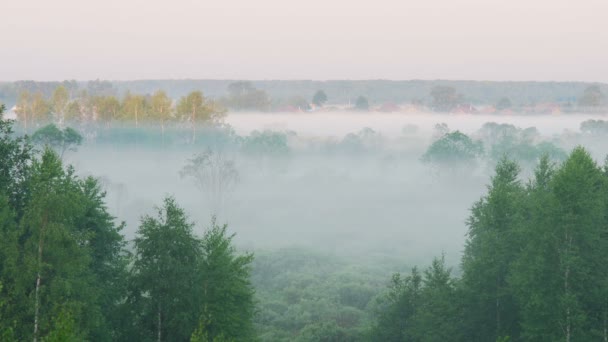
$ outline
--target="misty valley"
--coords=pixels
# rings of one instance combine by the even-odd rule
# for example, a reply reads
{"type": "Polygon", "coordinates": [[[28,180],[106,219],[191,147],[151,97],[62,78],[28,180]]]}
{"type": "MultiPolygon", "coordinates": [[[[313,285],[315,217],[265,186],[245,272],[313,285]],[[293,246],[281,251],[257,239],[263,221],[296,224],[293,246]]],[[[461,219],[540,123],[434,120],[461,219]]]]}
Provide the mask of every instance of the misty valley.
{"type": "Polygon", "coordinates": [[[256,107],[256,89],[233,89],[241,98],[212,100],[195,91],[175,100],[161,91],[145,96],[127,92],[121,100],[110,96],[71,95],[59,86],[50,97],[21,93],[10,111],[4,107],[0,122],[0,340],[5,341],[502,341],[591,341],[608,339],[608,214],[608,166],[605,162],[608,143],[608,120],[600,109],[544,114],[509,111],[467,113],[452,105],[405,113],[336,105],[331,110],[319,97],[317,106],[290,112],[256,107]]]}

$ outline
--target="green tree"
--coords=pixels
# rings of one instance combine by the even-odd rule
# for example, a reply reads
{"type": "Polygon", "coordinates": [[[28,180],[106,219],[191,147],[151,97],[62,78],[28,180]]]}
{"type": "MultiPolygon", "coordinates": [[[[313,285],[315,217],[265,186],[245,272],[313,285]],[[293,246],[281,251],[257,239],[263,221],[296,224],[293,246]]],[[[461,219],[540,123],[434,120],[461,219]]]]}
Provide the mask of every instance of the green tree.
{"type": "Polygon", "coordinates": [[[96,297],[87,268],[89,257],[86,249],[81,246],[88,238],[88,234],[75,226],[75,219],[82,214],[82,198],[78,183],[71,168],[64,172],[59,156],[47,148],[39,160],[33,160],[31,177],[28,181],[29,196],[17,237],[13,242],[21,245],[23,253],[16,261],[12,276],[14,283],[12,296],[15,304],[16,316],[21,324],[20,334],[22,338],[28,337],[37,340],[51,331],[53,326],[53,319],[63,310],[69,310],[79,317],[79,324],[90,327],[95,325],[97,321],[94,317],[96,297]],[[26,329],[28,325],[32,330],[26,329]]]}
{"type": "Polygon", "coordinates": [[[469,229],[462,264],[463,273],[462,280],[467,301],[466,318],[470,333],[468,338],[473,341],[493,341],[505,336],[518,337],[518,310],[512,291],[507,281],[512,264],[518,256],[518,250],[513,247],[521,244],[517,235],[524,219],[523,202],[525,190],[519,179],[519,166],[514,162],[503,158],[497,165],[486,195],[473,205],[467,224],[469,229]]]}
{"type": "Polygon", "coordinates": [[[270,105],[270,98],[266,92],[255,88],[251,82],[245,81],[240,81],[238,82],[234,82],[228,85],[228,97],[223,100],[226,106],[237,111],[244,110],[250,110],[265,111],[269,109],[270,105]]]}
{"type": "Polygon", "coordinates": [[[323,106],[327,101],[328,100],[327,96],[323,90],[317,90],[313,96],[312,101],[312,103],[319,107],[323,106]]]}
{"type": "Polygon", "coordinates": [[[131,278],[132,286],[129,305],[141,311],[135,313],[139,339],[154,339],[158,341],[187,341],[197,326],[199,297],[198,290],[199,261],[201,257],[200,241],[192,233],[193,223],[189,222],[184,211],[172,197],[165,197],[162,208],[157,208],[157,217],[143,216],[134,243],[135,252],[131,278]]]}
{"type": "Polygon", "coordinates": [[[446,134],[431,144],[421,159],[425,163],[443,169],[457,170],[462,168],[474,166],[477,158],[483,153],[483,145],[478,141],[474,141],[465,134],[458,131],[454,131],[446,134]]]}
{"type": "Polygon", "coordinates": [[[434,111],[443,112],[448,112],[454,109],[458,105],[462,103],[462,96],[456,92],[455,88],[448,86],[438,86],[440,85],[432,87],[430,94],[432,99],[431,107],[434,111]]]}
{"type": "Polygon", "coordinates": [[[4,184],[0,189],[0,283],[4,284],[0,292],[0,298],[6,298],[8,304],[0,308],[0,314],[16,340],[38,339],[51,340],[81,340],[90,338],[99,341],[112,341],[117,334],[118,325],[114,320],[120,320],[115,309],[126,293],[120,286],[125,276],[124,240],[104,206],[105,196],[93,178],[81,180],[76,177],[72,168],[64,169],[58,156],[51,149],[45,149],[40,158],[35,158],[25,139],[12,137],[10,122],[0,120],[0,181],[4,184]]]}
{"type": "Polygon", "coordinates": [[[512,282],[522,309],[522,337],[531,340],[545,339],[569,341],[606,339],[606,281],[607,267],[604,258],[606,254],[606,180],[603,172],[583,148],[575,148],[558,170],[552,171],[546,158],[541,163],[530,189],[530,216],[525,227],[526,243],[513,271],[512,282]]]}
{"type": "Polygon", "coordinates": [[[372,330],[372,339],[375,341],[406,341],[415,339],[415,329],[414,318],[421,306],[422,277],[419,271],[415,268],[413,268],[410,275],[406,277],[396,274],[392,277],[388,292],[385,297],[381,299],[381,303],[378,311],[376,314],[378,318],[372,330]]]}
{"type": "Polygon", "coordinates": [[[6,196],[11,207],[20,215],[23,211],[25,198],[27,193],[24,184],[28,178],[30,167],[30,161],[32,157],[32,146],[26,138],[22,137],[15,137],[12,122],[4,119],[4,114],[5,106],[0,104],[0,197],[6,196]]]}
{"type": "Polygon", "coordinates": [[[462,326],[459,318],[462,317],[456,283],[451,276],[451,269],[447,268],[445,264],[445,257],[433,259],[431,266],[424,271],[422,286],[422,290],[420,294],[421,304],[416,313],[413,319],[411,330],[414,337],[413,340],[424,341],[458,341],[462,339],[462,326]]]}
{"type": "Polygon", "coordinates": [[[356,101],[355,106],[355,108],[356,110],[365,111],[369,110],[369,104],[367,98],[363,96],[359,96],[356,101]]]}
{"type": "Polygon", "coordinates": [[[218,225],[213,217],[210,228],[203,235],[202,244],[203,256],[199,267],[200,275],[197,282],[201,300],[200,306],[202,310],[200,318],[200,323],[208,335],[209,341],[214,341],[221,336],[224,340],[249,341],[254,338],[253,322],[254,310],[254,290],[250,280],[251,264],[253,260],[253,254],[238,254],[232,242],[234,235],[227,235],[227,225],[218,225]]]}
{"type": "Polygon", "coordinates": [[[600,85],[589,85],[584,91],[582,95],[579,99],[579,106],[586,107],[598,107],[603,105],[606,97],[599,86],[600,85]]]}
{"type": "Polygon", "coordinates": [[[507,97],[503,97],[497,102],[495,107],[496,107],[497,110],[506,110],[511,108],[512,107],[512,103],[510,99],[507,97]]]}
{"type": "Polygon", "coordinates": [[[125,315],[122,304],[127,293],[127,265],[131,257],[126,251],[126,241],[121,232],[125,224],[116,225],[112,216],[108,212],[105,193],[101,188],[98,180],[91,176],[79,181],[82,196],[81,203],[83,207],[82,215],[75,221],[78,228],[88,236],[88,249],[90,260],[88,267],[91,273],[99,299],[97,303],[102,316],[98,324],[89,333],[90,340],[101,341],[112,341],[121,336],[125,315]]]}
{"type": "Polygon", "coordinates": [[[58,128],[55,124],[50,124],[37,130],[32,136],[32,142],[39,145],[51,148],[57,152],[62,159],[66,151],[75,151],[77,146],[81,144],[83,139],[81,135],[75,130],[69,127],[62,130],[58,128]]]}
{"type": "Polygon", "coordinates": [[[194,91],[189,94],[181,98],[178,102],[176,110],[177,114],[182,120],[190,122],[192,129],[192,142],[196,143],[196,129],[198,124],[212,124],[216,123],[225,115],[225,111],[216,104],[215,102],[207,100],[200,91],[194,91]]]}
{"type": "Polygon", "coordinates": [[[600,136],[608,134],[608,121],[600,120],[595,120],[591,119],[585,121],[580,124],[580,128],[581,132],[587,134],[600,136]]]}

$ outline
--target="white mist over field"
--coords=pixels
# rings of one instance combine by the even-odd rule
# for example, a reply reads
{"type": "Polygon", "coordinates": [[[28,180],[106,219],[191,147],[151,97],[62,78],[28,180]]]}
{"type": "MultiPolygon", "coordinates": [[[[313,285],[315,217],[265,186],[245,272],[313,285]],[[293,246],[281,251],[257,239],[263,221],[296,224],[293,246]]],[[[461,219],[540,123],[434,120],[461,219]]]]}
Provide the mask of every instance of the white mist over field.
{"type": "Polygon", "coordinates": [[[430,134],[437,123],[446,123],[451,129],[466,132],[472,132],[478,129],[486,122],[506,123],[521,127],[535,127],[544,135],[560,134],[565,130],[571,130],[578,131],[581,122],[591,119],[603,119],[603,115],[577,114],[533,115],[518,114],[482,115],[474,114],[404,113],[342,112],[337,113],[325,112],[314,112],[310,113],[232,113],[227,116],[225,122],[233,127],[238,134],[247,134],[254,130],[291,130],[302,136],[335,136],[340,137],[367,127],[389,137],[396,137],[402,134],[405,125],[414,125],[418,126],[420,133],[430,134]]]}
{"type": "MultiPolygon", "coordinates": [[[[506,116],[474,115],[349,113],[302,113],[298,114],[230,113],[225,120],[239,136],[246,136],[256,130],[289,131],[289,154],[279,157],[253,156],[233,151],[225,152],[234,161],[239,174],[239,182],[229,195],[219,215],[219,221],[227,223],[239,246],[254,251],[299,246],[347,257],[368,258],[400,258],[407,264],[423,264],[443,251],[452,264],[459,260],[466,237],[466,221],[471,206],[485,193],[492,167],[480,166],[472,173],[439,175],[421,162],[420,158],[432,141],[434,124],[446,123],[451,130],[460,130],[472,136],[485,122],[509,123],[521,128],[535,126],[543,137],[552,139],[567,132],[578,132],[580,123],[594,117],[587,115],[506,116]],[[356,133],[367,127],[374,131],[372,145],[364,151],[356,150],[338,153],[325,147],[324,142],[341,140],[350,133],[356,133]]],[[[107,186],[109,206],[114,215],[127,223],[124,234],[132,238],[142,215],[155,213],[151,210],[167,194],[173,195],[197,223],[196,230],[201,234],[212,216],[206,196],[188,179],[180,179],[179,172],[193,153],[204,151],[204,147],[127,147],[85,145],[67,159],[80,170],[101,177],[107,186]]],[[[605,143],[601,142],[591,149],[598,159],[606,152],[605,143]]],[[[578,142],[564,140],[562,147],[567,151],[578,142]]]]}

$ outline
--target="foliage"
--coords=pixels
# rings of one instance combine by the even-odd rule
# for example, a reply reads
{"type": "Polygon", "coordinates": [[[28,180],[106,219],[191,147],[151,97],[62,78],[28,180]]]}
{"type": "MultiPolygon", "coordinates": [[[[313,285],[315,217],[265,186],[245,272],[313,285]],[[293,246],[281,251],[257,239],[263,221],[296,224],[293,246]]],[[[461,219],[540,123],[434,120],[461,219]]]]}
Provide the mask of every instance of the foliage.
{"type": "Polygon", "coordinates": [[[193,223],[188,222],[186,215],[173,198],[165,197],[162,208],[157,208],[157,216],[143,216],[134,243],[135,248],[129,300],[131,307],[140,309],[136,314],[139,339],[152,339],[155,335],[160,340],[187,340],[196,326],[197,312],[196,301],[197,265],[201,252],[198,239],[192,233],[193,223]]]}
{"type": "Polygon", "coordinates": [[[606,96],[598,85],[591,85],[586,88],[581,96],[578,101],[579,106],[586,107],[598,107],[604,104],[606,96]]]}
{"type": "Polygon", "coordinates": [[[361,111],[365,111],[369,110],[369,103],[367,98],[363,96],[359,96],[356,100],[354,109],[361,111]]]}
{"type": "Polygon", "coordinates": [[[429,164],[437,167],[441,169],[449,169],[453,170],[460,169],[467,167],[469,168],[475,165],[477,158],[481,156],[483,149],[481,142],[473,140],[459,131],[456,131],[446,134],[431,144],[425,153],[422,157],[422,161],[429,164]]]}
{"type": "Polygon", "coordinates": [[[197,154],[191,159],[190,158],[180,172],[180,176],[183,178],[187,177],[192,178],[199,189],[207,198],[210,203],[213,214],[218,214],[221,210],[227,198],[236,186],[239,180],[239,174],[236,168],[234,161],[227,156],[225,152],[218,150],[207,149],[205,152],[197,154]]]}
{"type": "Polygon", "coordinates": [[[264,91],[255,88],[251,82],[245,81],[238,81],[240,82],[235,82],[228,85],[228,96],[221,101],[227,107],[234,110],[239,111],[247,110],[264,111],[268,110],[270,105],[270,100],[268,94],[264,91]]]}
{"type": "Polygon", "coordinates": [[[443,112],[448,112],[454,109],[455,107],[463,102],[462,95],[457,93],[455,88],[448,86],[437,85],[432,88],[430,92],[431,98],[432,98],[431,107],[434,111],[443,112]]]}
{"type": "Polygon", "coordinates": [[[242,151],[250,155],[257,156],[279,157],[288,155],[290,150],[288,144],[288,134],[286,133],[267,130],[261,131],[254,131],[242,141],[242,151]]]}
{"type": "Polygon", "coordinates": [[[326,93],[322,90],[317,90],[314,94],[312,98],[312,103],[320,107],[324,105],[327,101],[328,99],[326,93]]]}
{"type": "Polygon", "coordinates": [[[209,125],[217,123],[225,114],[225,110],[217,105],[218,104],[205,98],[201,91],[194,91],[179,99],[176,109],[176,115],[183,121],[188,122],[192,128],[192,141],[195,142],[197,137],[196,132],[197,125],[201,124],[209,125]]]}
{"type": "Polygon", "coordinates": [[[590,119],[585,121],[580,124],[580,129],[582,133],[598,136],[602,136],[608,134],[608,121],[590,119]]]}
{"type": "Polygon", "coordinates": [[[62,130],[58,128],[55,124],[50,124],[37,130],[32,136],[32,143],[51,148],[54,150],[62,157],[66,151],[76,151],[76,146],[78,146],[82,143],[83,137],[75,130],[69,127],[62,130]]]}
{"type": "Polygon", "coordinates": [[[495,107],[496,107],[497,110],[506,110],[512,108],[513,105],[512,104],[511,100],[507,97],[503,97],[497,102],[495,107]]]}
{"type": "Polygon", "coordinates": [[[228,341],[250,341],[254,335],[252,319],[254,315],[254,290],[250,281],[250,269],[253,258],[253,254],[238,255],[232,241],[234,235],[227,235],[227,225],[218,225],[213,217],[210,226],[205,233],[201,241],[202,249],[197,282],[201,300],[198,304],[201,311],[200,322],[208,336],[209,341],[223,340],[228,341]]]}

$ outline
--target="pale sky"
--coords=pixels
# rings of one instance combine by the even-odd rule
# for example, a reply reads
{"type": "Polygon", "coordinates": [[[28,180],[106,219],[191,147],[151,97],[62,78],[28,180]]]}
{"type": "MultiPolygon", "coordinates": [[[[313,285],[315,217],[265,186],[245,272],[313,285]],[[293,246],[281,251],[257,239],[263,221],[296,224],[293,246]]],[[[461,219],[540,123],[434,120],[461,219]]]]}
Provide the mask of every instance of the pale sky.
{"type": "Polygon", "coordinates": [[[111,80],[187,78],[206,79],[429,79],[597,81],[608,82],[608,0],[308,0],[302,1],[280,0],[0,0],[0,81],[22,80],[107,79],[111,80]]]}

